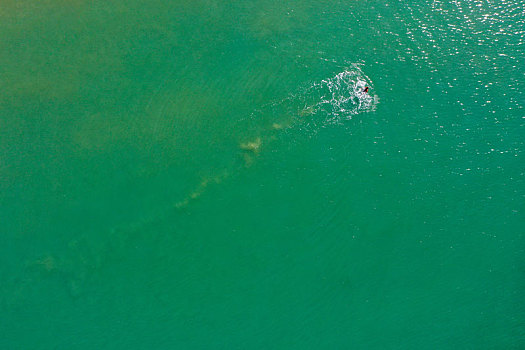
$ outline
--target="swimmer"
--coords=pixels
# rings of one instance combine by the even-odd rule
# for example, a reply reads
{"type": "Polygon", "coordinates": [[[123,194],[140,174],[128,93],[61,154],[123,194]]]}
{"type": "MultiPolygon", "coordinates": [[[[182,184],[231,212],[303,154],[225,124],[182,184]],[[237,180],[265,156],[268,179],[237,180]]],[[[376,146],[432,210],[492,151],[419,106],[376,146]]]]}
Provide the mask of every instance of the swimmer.
{"type": "Polygon", "coordinates": [[[369,86],[368,88],[368,86],[364,86],[366,87],[361,91],[364,93],[368,93],[369,86]]]}

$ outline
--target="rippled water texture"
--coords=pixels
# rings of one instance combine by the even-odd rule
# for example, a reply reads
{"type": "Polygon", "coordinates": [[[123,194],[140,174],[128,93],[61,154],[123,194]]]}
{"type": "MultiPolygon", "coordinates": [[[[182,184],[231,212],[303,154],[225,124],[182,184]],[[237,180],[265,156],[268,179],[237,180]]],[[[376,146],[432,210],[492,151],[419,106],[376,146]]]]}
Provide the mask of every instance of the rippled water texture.
{"type": "Polygon", "coordinates": [[[0,4],[0,348],[5,349],[174,349],[520,349],[525,347],[524,275],[524,169],[525,8],[521,0],[396,1],[223,1],[205,0],[51,1],[6,0],[0,4]]]}

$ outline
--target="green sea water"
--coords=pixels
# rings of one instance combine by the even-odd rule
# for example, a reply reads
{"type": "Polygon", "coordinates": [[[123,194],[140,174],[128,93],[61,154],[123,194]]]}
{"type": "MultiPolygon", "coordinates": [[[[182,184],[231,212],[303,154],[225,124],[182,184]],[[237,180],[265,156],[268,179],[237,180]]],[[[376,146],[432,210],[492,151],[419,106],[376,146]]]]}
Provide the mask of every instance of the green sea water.
{"type": "Polygon", "coordinates": [[[109,0],[105,1],[3,0],[0,9],[0,349],[525,349],[525,6],[522,0],[324,1],[109,0]],[[359,92],[369,85],[369,95],[359,92]]]}

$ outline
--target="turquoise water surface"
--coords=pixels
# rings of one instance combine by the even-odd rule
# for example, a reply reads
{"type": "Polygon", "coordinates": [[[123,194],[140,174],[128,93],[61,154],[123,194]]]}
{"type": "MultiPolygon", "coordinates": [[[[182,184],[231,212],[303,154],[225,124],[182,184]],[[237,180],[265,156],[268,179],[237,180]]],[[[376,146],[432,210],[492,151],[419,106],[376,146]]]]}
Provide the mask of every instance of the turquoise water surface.
{"type": "Polygon", "coordinates": [[[6,0],[0,10],[0,348],[6,349],[525,349],[525,131],[525,4],[520,0],[390,1],[267,1],[163,0],[55,1],[6,0]]]}

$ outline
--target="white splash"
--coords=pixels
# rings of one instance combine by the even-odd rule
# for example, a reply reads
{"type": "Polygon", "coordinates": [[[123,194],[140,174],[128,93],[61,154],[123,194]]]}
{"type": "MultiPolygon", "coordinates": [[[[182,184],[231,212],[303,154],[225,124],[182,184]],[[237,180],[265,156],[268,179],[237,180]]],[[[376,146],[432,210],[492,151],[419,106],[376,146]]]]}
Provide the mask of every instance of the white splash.
{"type": "Polygon", "coordinates": [[[255,122],[261,117],[272,116],[278,125],[284,124],[288,126],[296,125],[302,121],[311,127],[329,124],[337,124],[349,119],[358,114],[375,110],[378,103],[378,97],[373,92],[373,85],[369,78],[361,71],[357,65],[353,65],[351,69],[346,69],[330,78],[316,82],[281,100],[270,103],[253,113],[250,118],[255,122]],[[370,88],[370,93],[363,92],[366,85],[370,88]]]}
{"type": "Polygon", "coordinates": [[[308,99],[314,102],[313,107],[317,115],[322,118],[324,116],[327,121],[338,122],[345,119],[350,119],[353,115],[374,110],[377,104],[378,100],[376,95],[372,95],[363,91],[366,86],[372,85],[360,70],[356,69],[354,70],[346,70],[329,79],[323,80],[319,83],[314,83],[306,92],[308,99]]]}

